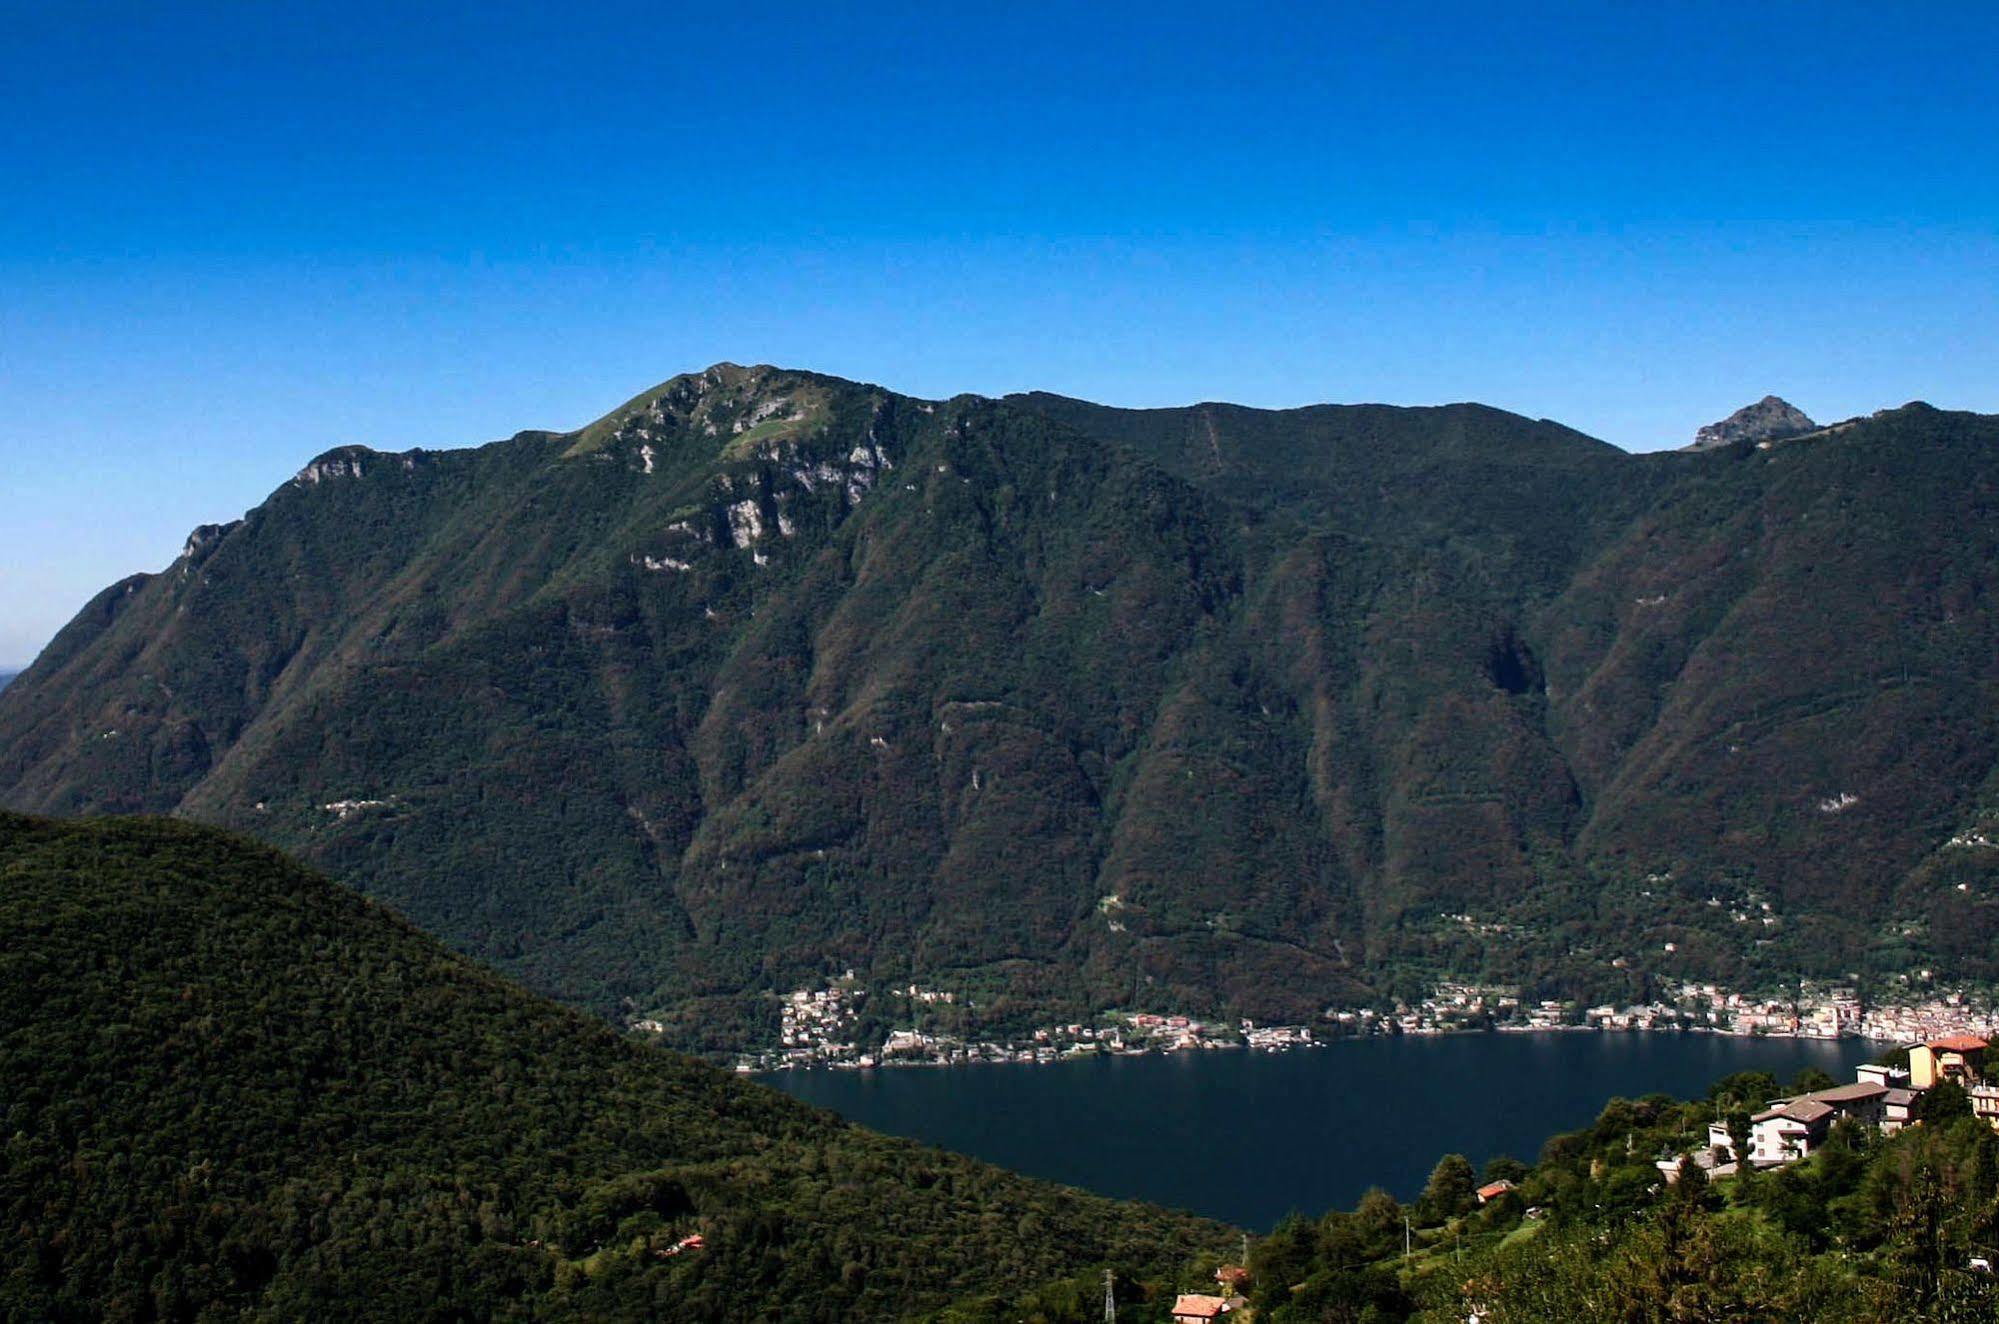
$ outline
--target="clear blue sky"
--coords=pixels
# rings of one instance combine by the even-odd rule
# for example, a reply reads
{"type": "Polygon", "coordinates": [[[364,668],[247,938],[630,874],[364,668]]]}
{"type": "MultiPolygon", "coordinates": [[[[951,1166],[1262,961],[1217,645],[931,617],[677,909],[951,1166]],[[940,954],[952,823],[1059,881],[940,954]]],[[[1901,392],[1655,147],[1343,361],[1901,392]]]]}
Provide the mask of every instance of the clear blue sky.
{"type": "Polygon", "coordinates": [[[169,562],[192,524],[234,517],[331,444],[445,447],[582,422],[655,380],[724,358],[811,367],[928,395],[1043,387],[1116,403],[1480,400],[1563,421],[1636,450],[1683,442],[1695,426],[1771,390],[1828,419],[1922,397],[1944,407],[1999,409],[1999,6],[1976,4],[991,5],[781,6],[41,3],[0,2],[0,665],[25,662],[98,586],[169,562]]]}

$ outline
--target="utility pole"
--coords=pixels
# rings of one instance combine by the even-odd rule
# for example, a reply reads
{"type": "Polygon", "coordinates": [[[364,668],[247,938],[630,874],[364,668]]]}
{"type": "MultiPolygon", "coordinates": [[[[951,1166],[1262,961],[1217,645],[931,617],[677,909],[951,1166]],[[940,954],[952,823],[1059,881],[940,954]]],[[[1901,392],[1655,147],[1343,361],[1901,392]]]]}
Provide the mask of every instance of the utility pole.
{"type": "Polygon", "coordinates": [[[1107,1267],[1105,1274],[1105,1289],[1104,1316],[1105,1324],[1116,1324],[1116,1305],[1114,1291],[1114,1278],[1113,1271],[1107,1267]]]}
{"type": "Polygon", "coordinates": [[[1405,1260],[1410,1255],[1411,1251],[1411,1230],[1409,1220],[1405,1212],[1404,1219],[1405,1242],[1404,1255],[1405,1260]]]}

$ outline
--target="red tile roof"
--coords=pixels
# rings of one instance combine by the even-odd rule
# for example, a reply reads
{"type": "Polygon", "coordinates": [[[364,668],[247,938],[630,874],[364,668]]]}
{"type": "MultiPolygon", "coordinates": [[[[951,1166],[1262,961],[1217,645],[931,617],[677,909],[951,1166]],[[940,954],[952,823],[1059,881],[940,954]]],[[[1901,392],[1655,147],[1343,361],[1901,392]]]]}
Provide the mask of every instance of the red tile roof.
{"type": "Polygon", "coordinates": [[[1230,1309],[1229,1302],[1225,1298],[1199,1294],[1185,1294],[1177,1297],[1171,1312],[1174,1320],[1215,1320],[1230,1309]]]}
{"type": "Polygon", "coordinates": [[[1928,1042],[1926,1046],[1934,1050],[1954,1051],[1959,1052],[1982,1051],[1989,1047],[1988,1040],[1970,1035],[1956,1035],[1928,1042]]]}

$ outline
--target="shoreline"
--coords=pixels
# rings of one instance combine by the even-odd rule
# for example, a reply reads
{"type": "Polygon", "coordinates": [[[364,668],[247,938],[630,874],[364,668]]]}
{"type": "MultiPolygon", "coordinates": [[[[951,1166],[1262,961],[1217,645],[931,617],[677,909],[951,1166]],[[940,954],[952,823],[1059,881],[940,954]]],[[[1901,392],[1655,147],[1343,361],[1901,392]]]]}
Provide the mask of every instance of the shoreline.
{"type": "Polygon", "coordinates": [[[1237,1051],[1276,1054],[1299,1050],[1308,1051],[1367,1041],[1404,1038],[1422,1040],[1488,1035],[1706,1035],[1721,1038],[1824,1044],[1855,1043],[1899,1045],[1903,1040],[1856,1032],[1836,1036],[1791,1034],[1760,1030],[1738,1031],[1707,1025],[1679,1025],[1667,1027],[1609,1027],[1597,1025],[1564,1025],[1546,1026],[1505,1024],[1474,1027],[1364,1034],[1343,1034],[1264,1048],[1241,1041],[1222,1041],[1192,1045],[1057,1053],[1049,1058],[1002,1056],[969,1056],[960,1060],[921,1058],[879,1060],[865,1064],[857,1061],[786,1062],[764,1067],[750,1067],[738,1061],[734,1072],[754,1078],[809,1071],[850,1072],[989,1066],[1044,1067],[1110,1058],[1168,1057],[1215,1051],[1237,1051]]]}

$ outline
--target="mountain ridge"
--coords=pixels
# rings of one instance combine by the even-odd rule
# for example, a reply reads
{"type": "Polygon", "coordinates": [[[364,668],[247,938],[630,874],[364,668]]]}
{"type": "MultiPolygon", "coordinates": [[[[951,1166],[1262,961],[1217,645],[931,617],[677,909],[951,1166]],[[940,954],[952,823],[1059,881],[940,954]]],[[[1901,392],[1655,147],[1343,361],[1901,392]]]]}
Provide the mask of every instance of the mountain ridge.
{"type": "Polygon", "coordinates": [[[657,385],[580,430],[382,459],[331,450],[200,553],[101,593],[0,703],[0,803],[37,811],[167,810],[244,829],[292,849],[539,988],[606,1014],[659,1013],[678,1042],[719,1050],[772,1034],[775,992],[854,966],[876,984],[954,982],[982,1021],[1014,1027],[1114,1004],[1309,1020],[1325,1007],[1407,995],[1445,975],[1625,997],[1676,973],[1742,981],[1863,969],[1883,979],[1924,958],[1973,974],[1991,969],[1981,860],[1940,846],[1981,823],[1993,754],[1988,551],[1995,420],[1975,415],[1894,410],[1762,450],[1628,454],[1569,429],[1482,406],[1116,409],[1045,395],[927,401],[811,373],[723,365],[657,385]],[[1720,892],[1782,903],[1776,937],[1715,926],[1704,900],[1720,892]],[[1522,934],[1513,951],[1490,952],[1452,915],[1522,934]],[[1928,678],[1860,688],[1841,659],[1862,651],[1869,675],[1928,678]],[[1951,731],[1949,756],[1909,732],[1951,731]]]}

